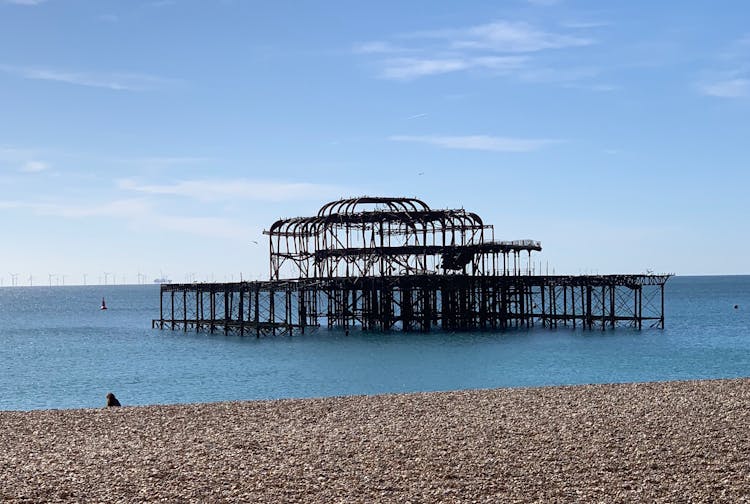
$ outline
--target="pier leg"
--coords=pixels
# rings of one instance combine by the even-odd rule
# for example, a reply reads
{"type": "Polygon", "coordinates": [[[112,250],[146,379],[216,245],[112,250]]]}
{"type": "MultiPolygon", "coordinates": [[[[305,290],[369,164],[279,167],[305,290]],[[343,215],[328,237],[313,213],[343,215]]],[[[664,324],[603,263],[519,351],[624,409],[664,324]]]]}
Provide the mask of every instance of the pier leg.
{"type": "Polygon", "coordinates": [[[576,320],[575,299],[575,286],[571,286],[571,299],[572,319],[573,329],[577,328],[576,327],[576,320]]]}
{"type": "Polygon", "coordinates": [[[244,337],[244,323],[245,319],[244,308],[244,291],[242,283],[239,288],[239,301],[238,316],[240,328],[240,335],[244,337]]]}
{"type": "Polygon", "coordinates": [[[202,313],[202,291],[200,287],[196,286],[196,296],[195,303],[196,301],[195,311],[195,315],[196,321],[195,326],[195,330],[198,331],[200,330],[201,320],[203,318],[202,313]]]}
{"type": "Polygon", "coordinates": [[[292,311],[292,304],[291,291],[290,286],[287,286],[285,293],[285,322],[290,336],[293,335],[292,326],[293,328],[292,311]]]}
{"type": "Polygon", "coordinates": [[[557,297],[556,288],[554,284],[550,286],[550,292],[551,310],[553,318],[552,321],[554,324],[554,328],[557,328],[558,324],[557,311],[557,297]]]}
{"type": "MultiPolygon", "coordinates": [[[[508,307],[508,295],[507,288],[504,284],[501,287],[500,312],[500,325],[501,329],[507,329],[508,307]]],[[[521,310],[521,316],[523,316],[523,310],[521,310]]]]}
{"type": "Polygon", "coordinates": [[[276,336],[275,317],[275,292],[272,288],[270,291],[269,320],[270,325],[271,323],[271,329],[272,335],[276,336]]]}
{"type": "Polygon", "coordinates": [[[642,329],[642,320],[643,322],[642,313],[642,286],[638,286],[637,291],[637,306],[638,326],[639,330],[642,329]]]}
{"type": "Polygon", "coordinates": [[[173,289],[171,292],[171,329],[174,330],[175,328],[175,306],[174,295],[175,293],[173,289]]]}
{"type": "Polygon", "coordinates": [[[214,287],[212,287],[209,293],[210,295],[210,333],[213,334],[216,326],[216,302],[215,297],[216,293],[214,287]]]}
{"type": "Polygon", "coordinates": [[[230,304],[229,287],[225,285],[223,288],[224,306],[224,333],[225,335],[229,332],[230,310],[230,304]]]}
{"type": "Polygon", "coordinates": [[[665,285],[663,282],[660,286],[660,302],[661,306],[660,317],[660,328],[664,330],[665,324],[665,314],[664,291],[665,285]]]}
{"type": "Polygon", "coordinates": [[[256,285],[254,289],[254,323],[256,331],[256,338],[260,338],[260,322],[259,309],[260,305],[259,301],[260,291],[260,287],[256,285]]]}
{"type": "Polygon", "coordinates": [[[306,319],[306,304],[305,299],[304,292],[298,288],[297,292],[298,308],[298,320],[301,332],[303,334],[305,333],[306,319]]]}

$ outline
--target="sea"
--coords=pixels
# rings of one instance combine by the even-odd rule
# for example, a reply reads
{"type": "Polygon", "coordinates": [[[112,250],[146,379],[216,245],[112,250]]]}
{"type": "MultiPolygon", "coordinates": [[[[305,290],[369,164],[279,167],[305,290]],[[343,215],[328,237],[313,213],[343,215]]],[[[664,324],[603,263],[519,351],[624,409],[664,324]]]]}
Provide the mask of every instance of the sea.
{"type": "Polygon", "coordinates": [[[666,328],[598,330],[532,328],[493,332],[385,333],[320,329],[302,335],[261,337],[188,332],[152,329],[151,322],[159,313],[159,285],[0,287],[0,410],[102,408],[107,392],[113,392],[123,405],[141,405],[314,397],[488,388],[750,377],[750,276],[679,276],[669,279],[665,292],[666,328]],[[109,309],[99,310],[103,296],[109,309]]]}

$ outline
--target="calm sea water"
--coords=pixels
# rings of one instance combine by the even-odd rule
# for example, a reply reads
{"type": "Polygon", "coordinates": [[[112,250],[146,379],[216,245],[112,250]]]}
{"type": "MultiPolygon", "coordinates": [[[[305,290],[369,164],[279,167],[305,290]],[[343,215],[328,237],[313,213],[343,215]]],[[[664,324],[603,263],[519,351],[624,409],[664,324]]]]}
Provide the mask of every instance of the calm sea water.
{"type": "Polygon", "coordinates": [[[494,333],[384,334],[320,330],[303,336],[257,338],[151,330],[150,321],[158,316],[159,286],[117,286],[0,288],[0,410],[101,407],[106,393],[112,390],[124,405],[199,402],[504,387],[667,380],[750,376],[750,276],[672,278],[666,286],[666,330],[579,331],[534,329],[494,333]],[[98,310],[102,296],[106,297],[109,311],[98,310]]]}

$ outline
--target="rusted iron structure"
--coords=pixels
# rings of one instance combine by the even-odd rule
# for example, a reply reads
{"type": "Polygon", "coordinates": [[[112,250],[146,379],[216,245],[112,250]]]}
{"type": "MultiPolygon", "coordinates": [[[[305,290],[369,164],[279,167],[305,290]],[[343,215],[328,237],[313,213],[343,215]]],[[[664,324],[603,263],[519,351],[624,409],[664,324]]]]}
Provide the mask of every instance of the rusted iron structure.
{"type": "Polygon", "coordinates": [[[522,271],[521,256],[525,252],[529,260],[532,252],[541,250],[541,243],[532,240],[494,241],[494,226],[484,224],[479,215],[460,209],[434,210],[421,200],[410,198],[383,198],[366,197],[336,201],[324,205],[316,216],[280,220],[274,223],[268,232],[270,249],[270,279],[277,280],[284,278],[333,278],[409,276],[424,274],[465,275],[473,276],[530,274],[531,261],[527,260],[527,271],[522,271]]]}
{"type": "Polygon", "coordinates": [[[376,330],[429,331],[437,327],[447,330],[497,330],[538,326],[602,329],[620,326],[664,328],[664,286],[670,275],[587,275],[579,276],[539,275],[533,270],[532,253],[541,250],[541,243],[533,240],[495,241],[493,225],[486,225],[478,215],[461,209],[434,210],[416,198],[362,197],[331,202],[323,206],[316,216],[278,220],[264,233],[269,236],[270,280],[257,282],[172,284],[161,285],[160,317],[152,322],[153,327],[188,330],[222,331],[256,335],[304,333],[307,328],[322,326],[376,330]]]}

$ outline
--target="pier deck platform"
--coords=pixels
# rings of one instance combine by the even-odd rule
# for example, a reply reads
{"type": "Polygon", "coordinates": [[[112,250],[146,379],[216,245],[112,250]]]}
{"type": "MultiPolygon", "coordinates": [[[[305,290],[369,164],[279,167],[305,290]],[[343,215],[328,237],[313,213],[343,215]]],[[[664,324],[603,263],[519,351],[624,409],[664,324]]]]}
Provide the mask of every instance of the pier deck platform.
{"type": "Polygon", "coordinates": [[[164,329],[234,333],[245,335],[297,334],[322,326],[335,328],[383,331],[480,330],[499,330],[539,326],[552,328],[569,326],[589,330],[619,327],[664,328],[664,286],[670,275],[493,276],[443,275],[411,275],[406,276],[315,279],[222,283],[162,284],[160,292],[160,317],[152,321],[152,327],[164,329]]]}

